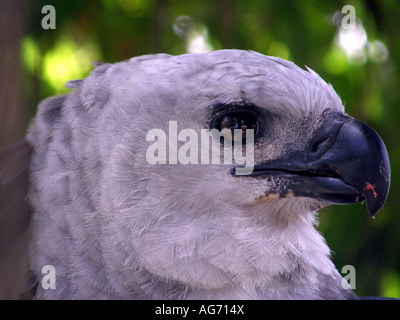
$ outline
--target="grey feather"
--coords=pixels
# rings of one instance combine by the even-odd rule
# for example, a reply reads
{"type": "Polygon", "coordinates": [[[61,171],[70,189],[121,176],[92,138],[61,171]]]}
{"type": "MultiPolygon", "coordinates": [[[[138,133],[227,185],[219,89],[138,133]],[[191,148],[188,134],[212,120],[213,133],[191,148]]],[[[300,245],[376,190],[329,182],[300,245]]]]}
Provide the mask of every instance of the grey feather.
{"type": "Polygon", "coordinates": [[[70,89],[75,89],[80,88],[83,82],[83,80],[79,80],[81,79],[77,80],[72,80],[67,82],[65,86],[70,89]]]}

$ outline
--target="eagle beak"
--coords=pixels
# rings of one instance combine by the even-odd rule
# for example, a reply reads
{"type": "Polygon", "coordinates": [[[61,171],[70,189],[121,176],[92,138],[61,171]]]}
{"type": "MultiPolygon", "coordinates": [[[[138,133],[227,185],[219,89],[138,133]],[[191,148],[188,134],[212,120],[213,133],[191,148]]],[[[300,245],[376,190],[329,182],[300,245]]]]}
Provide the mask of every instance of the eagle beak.
{"type": "Polygon", "coordinates": [[[308,197],[339,204],[347,204],[365,201],[370,216],[374,217],[383,206],[387,198],[390,185],[390,166],[388,154],[382,139],[371,127],[344,114],[329,110],[324,115],[323,123],[308,146],[302,151],[291,155],[287,158],[263,163],[256,165],[251,176],[265,177],[278,176],[284,179],[285,183],[281,184],[278,190],[268,191],[284,197],[290,192],[290,196],[308,197]]]}

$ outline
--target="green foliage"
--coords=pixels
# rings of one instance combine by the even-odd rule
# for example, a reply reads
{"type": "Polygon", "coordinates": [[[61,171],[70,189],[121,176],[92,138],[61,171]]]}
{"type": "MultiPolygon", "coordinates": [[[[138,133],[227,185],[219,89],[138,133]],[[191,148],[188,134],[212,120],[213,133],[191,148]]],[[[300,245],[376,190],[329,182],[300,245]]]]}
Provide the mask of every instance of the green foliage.
{"type": "Polygon", "coordinates": [[[141,0],[61,1],[35,0],[28,3],[29,31],[21,42],[21,58],[25,67],[27,95],[41,99],[51,95],[68,92],[63,86],[66,81],[87,76],[91,69],[91,61],[103,60],[107,62],[113,62],[144,54],[162,52],[173,54],[186,53],[195,38],[201,48],[233,48],[253,50],[291,60],[300,66],[308,66],[333,85],[345,104],[347,113],[371,125],[381,136],[385,142],[390,155],[392,170],[392,186],[387,203],[374,221],[368,218],[364,205],[334,206],[321,210],[319,230],[323,233],[333,252],[333,259],[339,271],[346,264],[355,266],[357,273],[356,294],[361,295],[399,295],[400,263],[400,215],[398,211],[400,194],[400,149],[399,138],[400,108],[400,73],[400,41],[398,23],[400,12],[400,3],[394,0],[388,1],[277,1],[224,0],[212,1],[141,0]],[[346,4],[355,6],[357,17],[362,23],[368,41],[363,48],[361,56],[351,58],[338,44],[339,27],[332,22],[332,15],[346,4]],[[42,30],[41,25],[41,7],[49,4],[55,6],[57,23],[55,30],[42,30]],[[176,19],[182,16],[188,16],[178,26],[176,19]],[[39,97],[31,92],[39,90],[39,97]]]}

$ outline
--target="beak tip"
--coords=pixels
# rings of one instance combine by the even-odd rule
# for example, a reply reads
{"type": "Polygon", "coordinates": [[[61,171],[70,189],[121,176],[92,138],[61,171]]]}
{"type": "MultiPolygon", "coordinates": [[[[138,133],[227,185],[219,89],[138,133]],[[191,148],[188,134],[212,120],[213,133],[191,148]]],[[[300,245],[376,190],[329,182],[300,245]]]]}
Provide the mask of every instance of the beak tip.
{"type": "Polygon", "coordinates": [[[386,202],[390,187],[390,165],[389,156],[385,144],[378,134],[369,126],[357,120],[353,120],[343,127],[345,128],[344,132],[348,136],[352,136],[354,141],[353,148],[355,151],[359,147],[357,154],[363,155],[357,157],[357,163],[362,170],[348,173],[352,178],[360,193],[365,199],[366,204],[369,216],[372,218],[379,212],[386,202]]]}
{"type": "Polygon", "coordinates": [[[381,193],[378,192],[376,187],[370,183],[366,182],[366,185],[364,189],[364,195],[367,207],[368,213],[371,218],[374,218],[375,216],[381,209],[385,203],[387,198],[388,193],[389,189],[382,190],[381,193]]]}

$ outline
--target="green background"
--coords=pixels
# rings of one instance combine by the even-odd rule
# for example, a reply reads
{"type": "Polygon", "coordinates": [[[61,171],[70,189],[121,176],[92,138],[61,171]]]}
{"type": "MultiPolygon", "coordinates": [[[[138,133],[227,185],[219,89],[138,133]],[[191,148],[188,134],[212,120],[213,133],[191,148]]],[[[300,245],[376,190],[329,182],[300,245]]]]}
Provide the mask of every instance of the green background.
{"type": "Polygon", "coordinates": [[[253,50],[291,60],[301,67],[308,66],[333,86],[343,100],[348,114],[371,125],[384,140],[390,156],[392,171],[392,183],[387,203],[374,220],[368,217],[365,205],[331,206],[320,211],[319,231],[323,234],[332,251],[332,258],[339,271],[346,265],[354,265],[356,272],[356,295],[378,295],[400,297],[400,216],[399,212],[400,188],[400,146],[399,142],[400,112],[400,39],[399,34],[400,2],[396,0],[340,1],[259,1],[243,0],[195,1],[129,0],[45,1],[0,0],[0,125],[0,145],[4,145],[23,136],[29,120],[34,114],[38,102],[45,97],[69,92],[64,86],[66,81],[87,76],[92,69],[91,61],[117,62],[138,55],[161,52],[178,55],[187,52],[191,40],[199,35],[211,49],[233,48],[253,50]],[[345,5],[353,5],[367,40],[358,58],[351,57],[338,43],[339,25],[332,22],[332,15],[345,5]],[[56,29],[43,30],[41,22],[45,15],[41,12],[43,5],[53,5],[56,11],[56,29]],[[177,25],[176,18],[189,15],[190,21],[184,18],[177,25]]]}

